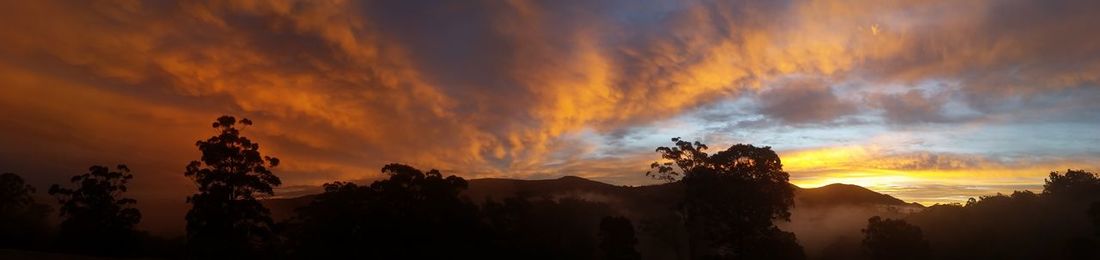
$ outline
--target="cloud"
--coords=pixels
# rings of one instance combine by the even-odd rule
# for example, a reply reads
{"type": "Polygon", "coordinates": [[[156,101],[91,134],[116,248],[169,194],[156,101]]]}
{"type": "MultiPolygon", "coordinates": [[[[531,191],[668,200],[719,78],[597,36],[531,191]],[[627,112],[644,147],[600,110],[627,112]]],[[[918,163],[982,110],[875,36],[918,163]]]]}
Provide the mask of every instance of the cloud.
{"type": "MultiPolygon", "coordinates": [[[[572,138],[578,134],[630,136],[631,140],[650,140],[656,134],[678,135],[714,121],[654,125],[734,99],[748,97],[760,107],[736,110],[739,126],[796,126],[794,132],[833,123],[830,127],[848,127],[847,120],[881,108],[883,120],[895,124],[977,124],[1013,121],[1024,110],[1043,110],[1030,118],[1069,121],[1094,119],[1095,102],[1087,102],[1090,96],[1058,93],[1094,93],[1100,69],[1100,38],[1093,33],[1095,3],[1084,1],[698,1],[470,1],[456,2],[364,1],[231,1],[151,2],[121,1],[11,1],[0,4],[0,83],[0,112],[7,127],[0,139],[5,148],[0,164],[31,175],[39,183],[49,183],[93,163],[151,161],[136,171],[173,180],[159,184],[182,192],[191,188],[180,175],[180,167],[196,156],[193,141],[211,135],[208,122],[222,113],[250,117],[258,123],[246,131],[285,163],[280,170],[289,185],[312,185],[328,181],[371,178],[385,162],[400,162],[441,169],[468,177],[572,174],[624,181],[637,174],[631,164],[653,150],[644,148],[634,154],[572,138]],[[980,112],[984,117],[958,118],[941,112],[954,103],[980,112]],[[956,85],[945,93],[915,90],[929,81],[956,85]],[[789,78],[808,78],[814,81],[771,84],[789,78]],[[50,160],[63,162],[42,170],[34,167],[50,160]]],[[[759,133],[739,140],[768,140],[779,133],[759,133]]]]}
{"type": "Polygon", "coordinates": [[[793,82],[777,87],[772,87],[760,94],[758,99],[761,104],[757,112],[771,118],[779,120],[787,124],[825,123],[834,121],[843,116],[853,114],[857,111],[857,106],[849,101],[842,100],[836,95],[831,87],[819,82],[793,82]]]}
{"type": "Polygon", "coordinates": [[[791,183],[804,187],[816,187],[834,183],[855,184],[902,198],[926,204],[935,203],[961,202],[970,197],[993,194],[997,192],[1011,193],[1012,189],[1035,189],[1041,185],[1048,172],[1070,168],[1095,170],[1096,166],[1089,163],[1095,155],[1085,154],[1050,156],[1027,156],[1002,154],[960,153],[914,150],[869,142],[868,144],[837,147],[830,147],[781,152],[784,169],[791,173],[791,183]]]}
{"type": "Polygon", "coordinates": [[[917,89],[913,89],[904,93],[898,94],[884,94],[872,97],[877,106],[881,107],[885,114],[883,116],[888,122],[900,124],[925,123],[936,123],[945,122],[949,120],[942,110],[947,102],[947,96],[943,95],[927,95],[924,91],[917,89]]]}

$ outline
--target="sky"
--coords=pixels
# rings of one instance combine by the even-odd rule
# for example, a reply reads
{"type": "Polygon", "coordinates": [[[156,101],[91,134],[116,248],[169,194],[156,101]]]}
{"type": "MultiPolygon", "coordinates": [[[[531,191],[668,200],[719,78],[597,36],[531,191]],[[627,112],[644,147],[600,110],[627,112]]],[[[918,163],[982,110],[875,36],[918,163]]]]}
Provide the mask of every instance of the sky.
{"type": "Polygon", "coordinates": [[[672,137],[703,141],[716,150],[739,142],[772,147],[780,156],[794,184],[805,187],[848,182],[922,204],[964,202],[967,198],[1026,189],[1038,191],[1048,173],[1072,168],[1097,171],[1100,161],[1100,47],[1100,1],[953,0],[630,1],[297,1],[293,0],[233,1],[43,1],[0,2],[0,171],[19,173],[42,190],[94,165],[128,164],[135,176],[130,192],[146,198],[181,198],[196,188],[183,174],[184,165],[200,156],[194,142],[215,134],[210,122],[224,113],[254,120],[243,132],[261,144],[261,151],[283,161],[274,171],[285,181],[280,194],[289,194],[328,182],[378,179],[380,166],[394,161],[469,178],[493,177],[539,179],[573,175],[620,185],[646,185],[660,182],[644,176],[658,146],[670,145],[672,137]]]}

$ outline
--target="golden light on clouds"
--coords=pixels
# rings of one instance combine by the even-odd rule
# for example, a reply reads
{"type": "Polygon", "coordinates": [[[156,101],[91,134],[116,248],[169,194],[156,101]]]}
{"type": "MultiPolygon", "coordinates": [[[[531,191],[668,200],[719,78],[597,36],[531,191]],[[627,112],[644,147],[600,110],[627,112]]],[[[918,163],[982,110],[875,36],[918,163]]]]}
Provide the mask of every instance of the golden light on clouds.
{"type": "Polygon", "coordinates": [[[863,146],[843,146],[792,152],[781,154],[785,170],[792,173],[791,182],[801,187],[818,187],[836,183],[853,184],[905,198],[909,201],[925,204],[948,203],[964,201],[969,198],[1000,193],[1009,194],[1015,190],[1030,190],[1040,193],[1044,179],[1050,171],[1087,167],[1088,161],[1056,160],[1033,163],[1013,163],[999,162],[973,155],[961,155],[946,153],[909,153],[895,154],[879,148],[863,146]],[[963,190],[926,192],[921,189],[944,187],[958,187],[963,190]]]}
{"type": "Polygon", "coordinates": [[[11,1],[0,4],[0,108],[7,131],[0,138],[2,171],[28,172],[32,182],[50,183],[89,164],[126,162],[134,166],[138,181],[158,183],[146,193],[187,190],[180,170],[196,153],[193,142],[210,134],[206,124],[221,113],[252,118],[257,124],[247,130],[271,153],[283,159],[282,174],[289,185],[314,185],[330,181],[374,178],[383,163],[402,162],[472,177],[540,178],[567,175],[595,176],[620,183],[648,183],[643,174],[653,148],[676,136],[703,141],[770,145],[779,151],[796,184],[812,186],[842,181],[884,189],[896,185],[1033,184],[1051,170],[1086,166],[1099,157],[1086,130],[1096,128],[1096,82],[1100,81],[1100,38],[1093,35],[1096,3],[1067,3],[1040,9],[1025,1],[742,1],[645,3],[606,1],[576,3],[512,1],[439,2],[278,0],[165,2],[121,1],[11,1]],[[1030,142],[1035,128],[1064,134],[1044,136],[1043,142],[1030,142]],[[914,129],[926,132],[902,142],[889,139],[914,129]],[[156,182],[142,176],[160,176],[174,181],[156,182]]]}

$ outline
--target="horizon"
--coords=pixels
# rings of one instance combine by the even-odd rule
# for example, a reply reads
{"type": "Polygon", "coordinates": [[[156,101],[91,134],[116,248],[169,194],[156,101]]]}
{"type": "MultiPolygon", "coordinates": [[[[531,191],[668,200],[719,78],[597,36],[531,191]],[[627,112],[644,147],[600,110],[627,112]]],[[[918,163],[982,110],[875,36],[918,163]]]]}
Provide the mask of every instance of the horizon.
{"type": "Polygon", "coordinates": [[[1095,0],[549,0],[219,0],[165,1],[121,0],[0,0],[0,249],[0,259],[784,259],[918,260],[931,259],[1100,259],[1100,2],[1095,0]]]}
{"type": "MultiPolygon", "coordinates": [[[[961,203],[954,200],[942,201],[926,201],[906,200],[893,195],[869,188],[856,184],[835,182],[837,183],[829,183],[817,186],[804,186],[793,183],[790,184],[801,189],[814,189],[836,185],[850,185],[863,188],[873,192],[896,198],[906,203],[917,203],[925,207],[955,203],[961,203]]],[[[489,177],[467,179],[467,181],[486,180],[505,180],[528,181],[544,181],[559,180],[570,177],[582,179],[612,186],[627,187],[635,188],[640,187],[669,184],[664,182],[635,185],[623,185],[604,182],[579,176],[569,175],[556,177],[536,179],[524,179],[489,177]]],[[[297,186],[295,187],[288,187],[283,189],[293,189],[290,191],[285,191],[271,197],[263,199],[294,199],[324,193],[323,186],[315,186],[309,187],[297,186]]],[[[1037,193],[1042,193],[1042,185],[1038,185],[1038,189],[1018,189],[1012,191],[1029,191],[1037,193]]],[[[961,202],[971,198],[979,198],[983,196],[1006,195],[1012,194],[1008,192],[1006,193],[996,193],[965,198],[961,202]]],[[[354,182],[361,185],[368,185],[374,180],[355,180],[354,182]]]]}
{"type": "Polygon", "coordinates": [[[0,21],[8,27],[0,32],[0,133],[0,172],[16,172],[41,191],[95,165],[129,164],[135,176],[131,194],[140,201],[182,198],[196,189],[183,174],[187,163],[200,157],[194,143],[216,133],[208,128],[212,119],[225,114],[256,121],[243,132],[283,163],[273,170],[284,181],[277,194],[337,181],[378,180],[382,165],[397,162],[468,178],[538,179],[576,176],[616,185],[643,185],[660,183],[644,174],[659,157],[653,150],[675,137],[707,143],[713,153],[738,143],[773,147],[794,185],[813,188],[833,183],[853,184],[912,203],[965,203],[967,199],[1019,190],[1040,191],[1049,172],[1073,169],[1100,171],[1100,39],[1092,26],[1100,23],[1096,2],[958,1],[879,2],[875,1],[660,1],[419,3],[287,1],[246,2],[115,2],[16,1],[0,4],[0,21]]]}

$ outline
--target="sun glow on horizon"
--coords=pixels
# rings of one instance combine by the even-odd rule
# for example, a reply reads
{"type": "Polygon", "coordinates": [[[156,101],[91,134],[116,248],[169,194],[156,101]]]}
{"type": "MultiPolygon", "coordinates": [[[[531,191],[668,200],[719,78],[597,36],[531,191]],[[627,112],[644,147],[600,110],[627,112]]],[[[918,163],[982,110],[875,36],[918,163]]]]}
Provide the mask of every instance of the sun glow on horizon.
{"type": "Polygon", "coordinates": [[[782,155],[785,170],[791,174],[791,183],[804,188],[814,188],[836,183],[857,185],[910,202],[917,202],[925,205],[953,203],[964,203],[966,199],[998,194],[1008,194],[1018,190],[1029,190],[1040,193],[1047,173],[1067,169],[1088,168],[1087,163],[1074,161],[1058,161],[1022,166],[1000,164],[989,159],[963,155],[949,157],[920,154],[890,153],[872,146],[846,146],[806,150],[787,153],[782,155]]]}

